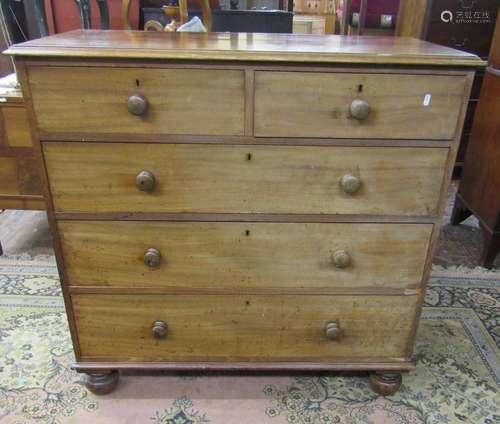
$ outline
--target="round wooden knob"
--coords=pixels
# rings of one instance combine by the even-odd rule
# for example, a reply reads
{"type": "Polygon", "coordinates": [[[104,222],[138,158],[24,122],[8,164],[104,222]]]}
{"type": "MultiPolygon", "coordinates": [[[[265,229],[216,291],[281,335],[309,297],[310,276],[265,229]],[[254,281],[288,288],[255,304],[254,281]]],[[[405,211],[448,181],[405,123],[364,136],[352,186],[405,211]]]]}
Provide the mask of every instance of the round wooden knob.
{"type": "Polygon", "coordinates": [[[365,100],[355,99],[351,104],[350,109],[351,115],[354,119],[359,120],[363,120],[367,118],[370,112],[370,108],[369,104],[365,100]]]}
{"type": "Polygon", "coordinates": [[[334,320],[334,321],[327,322],[325,326],[325,335],[328,339],[333,340],[339,340],[342,334],[342,330],[340,329],[338,321],[334,320]]]}
{"type": "Polygon", "coordinates": [[[332,256],[334,264],[337,268],[345,268],[349,266],[351,262],[351,258],[349,254],[349,253],[344,250],[339,250],[334,252],[332,256]]]}
{"type": "Polygon", "coordinates": [[[144,261],[145,265],[151,268],[156,268],[160,265],[161,259],[161,254],[157,249],[153,248],[148,248],[144,254],[144,261]]]}
{"type": "Polygon", "coordinates": [[[340,184],[341,188],[345,193],[352,194],[358,191],[361,185],[361,183],[360,179],[352,174],[348,173],[350,174],[345,174],[340,180],[340,184]]]}
{"type": "Polygon", "coordinates": [[[153,191],[155,186],[155,178],[154,174],[149,171],[144,170],[140,172],[139,172],[136,177],[136,185],[138,189],[142,191],[149,192],[153,191]]]}
{"type": "Polygon", "coordinates": [[[166,337],[168,332],[168,325],[164,321],[158,320],[153,323],[152,329],[152,333],[153,337],[158,339],[166,337]]]}
{"type": "Polygon", "coordinates": [[[147,111],[148,107],[148,102],[146,98],[144,96],[140,95],[133,95],[128,98],[127,107],[128,105],[128,110],[131,114],[135,115],[140,116],[144,115],[147,111]]]}

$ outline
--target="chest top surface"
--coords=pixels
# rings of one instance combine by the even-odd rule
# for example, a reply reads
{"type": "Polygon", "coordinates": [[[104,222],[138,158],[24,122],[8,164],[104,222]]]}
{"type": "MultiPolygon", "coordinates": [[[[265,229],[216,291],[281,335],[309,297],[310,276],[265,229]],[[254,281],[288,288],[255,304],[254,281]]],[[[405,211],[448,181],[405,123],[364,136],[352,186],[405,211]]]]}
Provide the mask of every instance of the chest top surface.
{"type": "Polygon", "coordinates": [[[133,59],[212,60],[330,63],[414,65],[443,66],[484,66],[484,62],[475,55],[411,38],[402,37],[356,36],[242,33],[168,33],[133,31],[76,30],[12,46],[6,53],[17,56],[133,59]]]}

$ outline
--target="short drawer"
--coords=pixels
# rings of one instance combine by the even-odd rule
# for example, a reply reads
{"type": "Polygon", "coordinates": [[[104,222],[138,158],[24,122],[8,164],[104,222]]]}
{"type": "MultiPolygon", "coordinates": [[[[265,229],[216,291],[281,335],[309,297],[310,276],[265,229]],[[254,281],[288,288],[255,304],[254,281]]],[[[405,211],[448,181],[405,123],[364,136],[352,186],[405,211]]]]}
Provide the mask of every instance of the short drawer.
{"type": "Polygon", "coordinates": [[[452,139],[455,134],[460,110],[464,94],[465,76],[346,73],[272,72],[260,71],[255,74],[255,135],[263,137],[290,137],[416,139],[452,139]]]}
{"type": "Polygon", "coordinates": [[[49,133],[108,134],[175,134],[211,135],[242,135],[244,130],[244,71],[229,70],[136,68],[62,67],[43,67],[35,66],[29,68],[29,80],[35,112],[39,130],[49,133]]]}
{"type": "Polygon", "coordinates": [[[445,148],[331,147],[208,145],[82,143],[51,142],[42,144],[56,211],[77,212],[264,213],[274,213],[434,215],[449,151],[445,148]]]}
{"type": "Polygon", "coordinates": [[[66,271],[71,285],[86,286],[177,288],[219,288],[228,289],[251,288],[338,288],[346,289],[375,288],[412,288],[420,284],[428,243],[432,229],[432,224],[378,224],[272,223],[93,221],[58,221],[58,227],[65,259],[66,271]]]}
{"type": "Polygon", "coordinates": [[[368,357],[372,361],[379,359],[405,358],[416,308],[417,296],[344,296],[238,295],[102,295],[81,294],[72,296],[72,300],[82,360],[181,361],[223,361],[227,360],[274,361],[302,360],[356,362],[368,357]]]}

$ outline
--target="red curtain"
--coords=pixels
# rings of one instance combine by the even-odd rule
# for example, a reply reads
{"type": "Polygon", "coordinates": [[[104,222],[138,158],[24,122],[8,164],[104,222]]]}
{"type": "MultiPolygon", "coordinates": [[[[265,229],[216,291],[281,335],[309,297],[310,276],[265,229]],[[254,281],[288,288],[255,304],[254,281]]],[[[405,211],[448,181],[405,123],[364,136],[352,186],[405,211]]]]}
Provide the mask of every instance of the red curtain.
{"type": "MultiPolygon", "coordinates": [[[[49,34],[59,33],[81,28],[80,19],[75,0],[45,0],[46,12],[49,30],[49,34]]],[[[110,19],[110,29],[123,29],[122,18],[121,14],[122,0],[108,0],[108,4],[110,19]]],[[[137,29],[139,21],[139,0],[132,0],[129,12],[129,22],[133,29],[137,29]]],[[[92,29],[100,29],[99,13],[99,9],[95,0],[92,0],[91,4],[92,20],[92,29]]]]}

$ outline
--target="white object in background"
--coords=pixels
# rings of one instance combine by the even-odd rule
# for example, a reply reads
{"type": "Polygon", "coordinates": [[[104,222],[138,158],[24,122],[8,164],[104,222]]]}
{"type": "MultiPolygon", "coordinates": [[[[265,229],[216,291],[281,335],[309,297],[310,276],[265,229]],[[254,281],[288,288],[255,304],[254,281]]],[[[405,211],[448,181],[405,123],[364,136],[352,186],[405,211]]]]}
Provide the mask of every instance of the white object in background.
{"type": "Polygon", "coordinates": [[[0,79],[0,96],[2,95],[6,95],[12,92],[21,90],[15,73],[13,73],[1,78],[0,79]]]}
{"type": "Polygon", "coordinates": [[[177,32],[207,32],[207,31],[201,20],[197,17],[193,17],[191,20],[180,26],[177,30],[177,32]]]}
{"type": "Polygon", "coordinates": [[[0,87],[11,88],[16,88],[18,85],[17,77],[15,73],[13,73],[1,78],[0,79],[0,87]]]}

